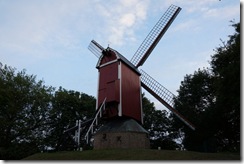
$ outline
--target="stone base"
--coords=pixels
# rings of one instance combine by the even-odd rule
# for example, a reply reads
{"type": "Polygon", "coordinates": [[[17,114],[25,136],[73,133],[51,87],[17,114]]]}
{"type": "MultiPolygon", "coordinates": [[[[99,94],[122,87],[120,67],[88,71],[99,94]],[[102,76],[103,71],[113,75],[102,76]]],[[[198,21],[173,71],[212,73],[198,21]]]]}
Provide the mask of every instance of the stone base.
{"type": "Polygon", "coordinates": [[[150,148],[150,143],[147,132],[142,126],[132,119],[118,119],[111,121],[104,125],[94,136],[94,149],[100,149],[119,148],[144,148],[142,149],[150,148]]]}

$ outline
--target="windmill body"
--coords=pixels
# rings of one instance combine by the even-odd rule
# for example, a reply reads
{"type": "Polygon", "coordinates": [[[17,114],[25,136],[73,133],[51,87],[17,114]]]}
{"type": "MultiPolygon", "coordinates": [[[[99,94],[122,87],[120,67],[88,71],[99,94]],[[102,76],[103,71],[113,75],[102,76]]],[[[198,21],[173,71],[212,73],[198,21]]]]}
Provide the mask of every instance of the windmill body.
{"type": "Polygon", "coordinates": [[[110,48],[106,48],[108,49],[104,50],[97,64],[97,68],[99,73],[98,89],[97,104],[97,108],[102,104],[104,99],[106,98],[106,107],[101,116],[105,119],[110,119],[117,116],[122,117],[129,117],[134,119],[140,123],[142,123],[143,119],[142,113],[141,92],[140,72],[124,57],[120,53],[110,48]]]}
{"type": "Polygon", "coordinates": [[[142,66],[173,21],[181,10],[181,8],[173,5],[171,5],[149,33],[136,52],[130,61],[125,58],[125,57],[115,50],[109,47],[105,49],[95,41],[93,39],[88,47],[99,59],[96,67],[99,73],[96,110],[95,116],[85,136],[88,144],[89,140],[89,136],[93,133],[93,126],[98,123],[99,117],[107,122],[94,134],[94,149],[115,148],[150,148],[148,133],[143,127],[143,116],[141,92],[141,86],[145,89],[189,127],[195,131],[195,126],[191,123],[182,115],[178,111],[174,109],[174,100],[175,96],[169,91],[144,71],[142,70],[138,71],[138,67],[142,66]]]}

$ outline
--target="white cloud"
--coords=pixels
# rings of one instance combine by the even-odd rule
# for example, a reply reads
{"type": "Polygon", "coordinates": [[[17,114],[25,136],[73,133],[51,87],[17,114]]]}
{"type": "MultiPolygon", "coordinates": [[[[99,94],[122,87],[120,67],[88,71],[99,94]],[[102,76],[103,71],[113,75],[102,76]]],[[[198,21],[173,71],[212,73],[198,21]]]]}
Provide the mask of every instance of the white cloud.
{"type": "Polygon", "coordinates": [[[209,8],[213,5],[219,3],[221,3],[217,0],[205,0],[201,1],[189,0],[185,1],[179,0],[175,0],[174,3],[178,4],[180,6],[189,13],[197,12],[201,11],[205,11],[204,10],[209,8]]]}
{"type": "Polygon", "coordinates": [[[188,30],[187,31],[191,30],[191,32],[196,31],[200,28],[198,27],[196,21],[192,19],[188,19],[188,20],[181,22],[175,26],[173,26],[171,31],[174,32],[179,32],[184,31],[188,30]]]}
{"type": "Polygon", "coordinates": [[[106,24],[105,28],[106,38],[108,38],[107,42],[111,43],[114,46],[120,46],[122,45],[129,40],[134,42],[135,38],[134,35],[134,31],[146,17],[148,8],[149,1],[129,0],[122,0],[116,3],[113,3],[105,4],[98,3],[97,6],[98,12],[104,17],[100,18],[103,19],[105,24],[106,24]]]}
{"type": "Polygon", "coordinates": [[[135,15],[131,13],[129,13],[122,15],[122,16],[119,21],[119,25],[125,26],[126,27],[130,27],[134,25],[135,21],[135,15]]]}
{"type": "Polygon", "coordinates": [[[227,6],[216,8],[210,8],[205,11],[203,17],[207,18],[216,19],[228,19],[232,20],[235,16],[240,14],[240,9],[238,10],[236,6],[232,5],[234,6],[227,6]]]}
{"type": "Polygon", "coordinates": [[[147,9],[149,4],[147,4],[149,3],[145,1],[145,2],[136,3],[135,10],[136,12],[135,13],[137,18],[142,19],[140,20],[144,20],[146,18],[147,14],[147,9]]]}

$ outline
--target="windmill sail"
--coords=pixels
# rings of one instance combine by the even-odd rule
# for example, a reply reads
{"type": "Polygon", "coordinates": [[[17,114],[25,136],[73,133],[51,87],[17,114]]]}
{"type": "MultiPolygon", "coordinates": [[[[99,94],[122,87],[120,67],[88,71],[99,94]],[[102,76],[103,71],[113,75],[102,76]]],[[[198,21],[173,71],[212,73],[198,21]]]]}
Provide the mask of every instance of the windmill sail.
{"type": "Polygon", "coordinates": [[[192,129],[195,130],[195,128],[193,124],[191,123],[185,118],[179,112],[173,108],[174,104],[174,94],[169,91],[154,79],[152,77],[142,70],[140,70],[141,74],[141,86],[151,94],[166,107],[172,112],[181,120],[188,126],[192,129]]]}
{"type": "Polygon", "coordinates": [[[102,52],[104,49],[103,47],[94,40],[92,40],[89,45],[88,48],[95,56],[99,58],[101,56],[102,52]]]}
{"type": "Polygon", "coordinates": [[[171,5],[160,19],[147,36],[138,49],[132,58],[131,61],[137,68],[143,64],[155,47],[160,40],[171,24],[178,14],[180,12],[181,8],[174,5],[171,5]]]}

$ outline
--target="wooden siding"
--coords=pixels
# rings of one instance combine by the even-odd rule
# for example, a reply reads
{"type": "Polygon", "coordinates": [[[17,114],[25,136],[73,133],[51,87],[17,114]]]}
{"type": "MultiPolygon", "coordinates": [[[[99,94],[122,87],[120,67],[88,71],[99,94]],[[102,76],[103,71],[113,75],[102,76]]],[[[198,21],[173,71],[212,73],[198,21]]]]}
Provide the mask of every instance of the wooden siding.
{"type": "Polygon", "coordinates": [[[141,115],[142,117],[141,96],[140,81],[140,77],[126,65],[122,63],[121,73],[122,73],[121,81],[122,85],[122,115],[127,116],[133,118],[138,121],[141,122],[142,120],[141,115]]]}

